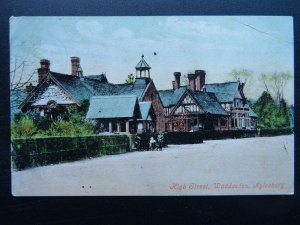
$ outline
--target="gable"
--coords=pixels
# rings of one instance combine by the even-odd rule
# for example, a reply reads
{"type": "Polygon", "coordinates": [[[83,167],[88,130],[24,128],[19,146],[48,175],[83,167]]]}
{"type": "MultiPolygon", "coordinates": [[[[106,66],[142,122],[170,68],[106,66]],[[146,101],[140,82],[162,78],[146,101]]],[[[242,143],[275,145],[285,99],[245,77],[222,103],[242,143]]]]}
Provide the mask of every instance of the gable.
{"type": "Polygon", "coordinates": [[[49,101],[54,101],[58,104],[65,105],[71,104],[75,104],[75,102],[61,90],[58,86],[51,82],[46,88],[41,91],[36,93],[36,94],[33,98],[31,106],[43,106],[47,105],[49,101]]]}
{"type": "Polygon", "coordinates": [[[224,108],[222,107],[215,94],[214,93],[204,92],[195,92],[193,95],[194,99],[196,99],[198,103],[205,112],[208,113],[218,115],[228,115],[224,108]]]}
{"type": "Polygon", "coordinates": [[[176,105],[180,98],[184,93],[187,89],[187,87],[186,86],[182,86],[175,90],[171,89],[167,90],[160,90],[158,91],[164,107],[168,107],[176,105]]]}
{"type": "Polygon", "coordinates": [[[151,80],[148,84],[144,91],[143,95],[140,97],[140,101],[151,101],[153,106],[156,111],[157,111],[160,107],[162,111],[163,109],[163,104],[161,99],[159,93],[156,88],[153,81],[151,80]]]}
{"type": "Polygon", "coordinates": [[[203,111],[202,109],[196,101],[186,92],[180,100],[173,110],[173,114],[176,115],[178,115],[188,113],[203,113],[203,111]]]}

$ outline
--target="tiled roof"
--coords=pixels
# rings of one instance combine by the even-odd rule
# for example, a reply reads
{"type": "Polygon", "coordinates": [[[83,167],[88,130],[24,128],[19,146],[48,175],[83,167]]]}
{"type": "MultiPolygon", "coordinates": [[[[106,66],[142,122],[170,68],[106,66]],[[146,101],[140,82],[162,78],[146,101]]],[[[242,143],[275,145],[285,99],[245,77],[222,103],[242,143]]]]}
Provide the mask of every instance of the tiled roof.
{"type": "Polygon", "coordinates": [[[130,118],[134,117],[134,112],[136,105],[137,104],[138,104],[136,96],[127,96],[123,95],[121,96],[95,96],[91,97],[89,109],[86,118],[90,119],[103,118],[130,118]]]}
{"type": "Polygon", "coordinates": [[[164,107],[168,107],[174,105],[176,105],[178,101],[182,95],[187,89],[187,87],[186,86],[182,86],[175,90],[171,89],[169,90],[162,90],[158,91],[164,107]]]}
{"type": "Polygon", "coordinates": [[[90,87],[89,82],[90,81],[86,81],[82,78],[81,80],[79,77],[70,75],[66,75],[57,73],[51,72],[51,76],[61,84],[65,90],[69,92],[77,101],[80,101],[84,99],[90,99],[91,96],[93,96],[94,92],[92,87],[90,87]]]}
{"type": "Polygon", "coordinates": [[[251,108],[248,104],[245,104],[244,106],[245,108],[249,108],[249,116],[252,117],[259,117],[257,115],[251,108]]]}
{"type": "Polygon", "coordinates": [[[151,108],[151,104],[153,103],[150,102],[139,102],[140,109],[142,118],[142,120],[147,120],[147,118],[149,114],[151,108]]]}
{"type": "Polygon", "coordinates": [[[197,91],[199,92],[194,92],[192,93],[194,97],[203,110],[208,113],[222,115],[228,115],[228,114],[220,104],[217,99],[214,93],[204,92],[200,91],[202,92],[197,91]]]}
{"type": "Polygon", "coordinates": [[[106,75],[102,74],[98,75],[92,75],[84,76],[85,78],[97,80],[101,82],[107,82],[107,80],[106,75]]]}
{"type": "Polygon", "coordinates": [[[121,95],[135,95],[140,99],[145,89],[150,80],[146,78],[137,78],[133,84],[114,84],[107,82],[106,76],[100,75],[95,75],[80,77],[62,74],[51,72],[51,75],[78,101],[85,99],[89,99],[93,96],[98,96],[121,95]]]}
{"type": "Polygon", "coordinates": [[[223,83],[207,84],[205,84],[205,87],[207,92],[211,92],[215,94],[219,102],[223,103],[224,102],[232,102],[234,99],[235,95],[238,90],[239,84],[238,82],[227,82],[223,83]]]}

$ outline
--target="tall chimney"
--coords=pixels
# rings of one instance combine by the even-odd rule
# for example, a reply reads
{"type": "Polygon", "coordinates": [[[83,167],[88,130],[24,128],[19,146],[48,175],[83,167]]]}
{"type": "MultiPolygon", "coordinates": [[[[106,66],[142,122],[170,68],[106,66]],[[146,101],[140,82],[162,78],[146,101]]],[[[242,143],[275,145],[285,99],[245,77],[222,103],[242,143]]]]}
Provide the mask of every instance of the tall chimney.
{"type": "Polygon", "coordinates": [[[50,70],[50,61],[46,59],[41,59],[40,62],[40,68],[38,70],[38,83],[40,83],[47,75],[47,74],[50,70]]]}
{"type": "Polygon", "coordinates": [[[205,84],[205,78],[206,72],[203,70],[195,70],[195,74],[196,78],[195,80],[196,84],[196,91],[200,91],[205,84]]]}
{"type": "Polygon", "coordinates": [[[176,90],[176,83],[175,85],[176,81],[172,81],[172,86],[173,90],[176,90]]]}
{"type": "Polygon", "coordinates": [[[71,57],[71,75],[76,76],[77,76],[77,68],[80,62],[80,58],[78,57],[71,57]]]}
{"type": "Polygon", "coordinates": [[[193,91],[195,91],[195,74],[188,74],[189,89],[193,91]]]}
{"type": "Polygon", "coordinates": [[[180,79],[181,73],[179,72],[174,72],[175,82],[175,89],[178,89],[179,88],[181,84],[180,83],[180,79]]]}

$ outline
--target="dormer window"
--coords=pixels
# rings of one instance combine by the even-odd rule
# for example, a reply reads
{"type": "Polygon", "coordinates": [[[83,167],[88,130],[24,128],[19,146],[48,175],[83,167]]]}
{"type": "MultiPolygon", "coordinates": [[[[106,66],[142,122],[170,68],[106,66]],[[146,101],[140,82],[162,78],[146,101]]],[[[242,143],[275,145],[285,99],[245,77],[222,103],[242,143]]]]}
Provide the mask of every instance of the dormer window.
{"type": "Polygon", "coordinates": [[[234,102],[234,107],[238,108],[242,107],[242,100],[240,99],[235,99],[234,102]]]}

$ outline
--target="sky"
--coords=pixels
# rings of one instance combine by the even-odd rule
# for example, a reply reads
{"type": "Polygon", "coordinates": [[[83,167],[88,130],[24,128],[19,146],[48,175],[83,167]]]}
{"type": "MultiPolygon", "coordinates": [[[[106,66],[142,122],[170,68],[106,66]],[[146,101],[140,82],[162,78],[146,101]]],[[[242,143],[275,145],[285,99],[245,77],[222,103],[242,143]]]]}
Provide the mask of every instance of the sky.
{"type": "MultiPolygon", "coordinates": [[[[246,97],[253,99],[258,98],[264,90],[260,77],[262,73],[287,72],[294,74],[293,18],[284,16],[167,16],[131,17],[10,17],[10,42],[11,70],[21,62],[25,61],[24,74],[31,75],[39,66],[39,60],[45,58],[50,60],[50,67],[51,71],[71,74],[70,56],[80,56],[84,76],[105,73],[110,83],[123,83],[129,74],[135,74],[135,67],[143,54],[146,61],[151,67],[151,76],[158,90],[172,88],[173,72],[181,72],[182,76],[193,72],[197,69],[206,70],[206,83],[217,83],[234,80],[228,74],[234,69],[245,69],[253,71],[253,79],[247,82],[245,89],[246,97]]],[[[294,103],[294,79],[287,82],[284,95],[290,105],[294,103]]]]}

